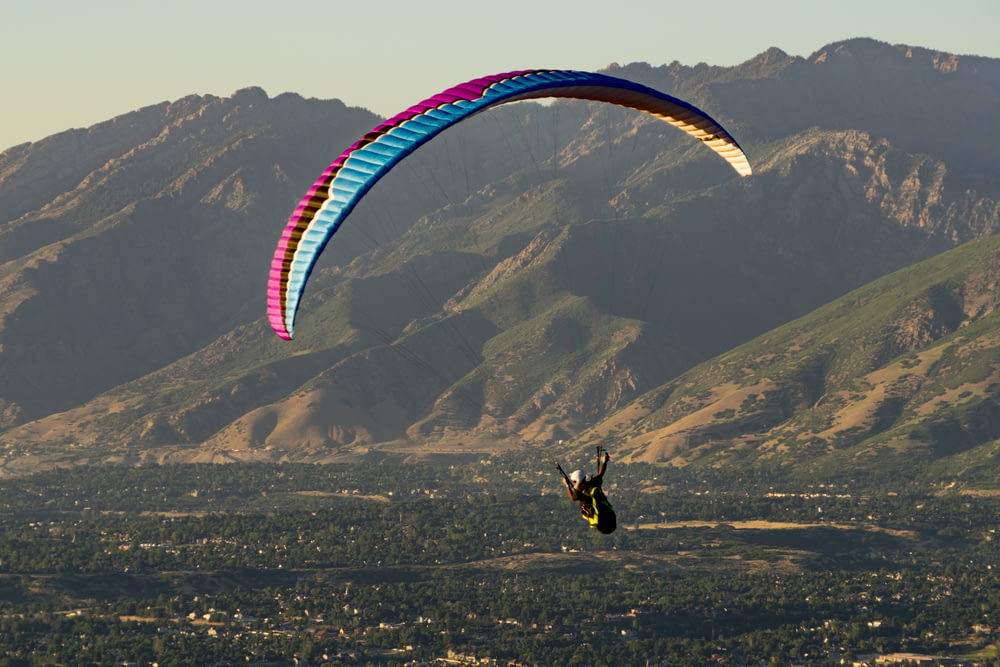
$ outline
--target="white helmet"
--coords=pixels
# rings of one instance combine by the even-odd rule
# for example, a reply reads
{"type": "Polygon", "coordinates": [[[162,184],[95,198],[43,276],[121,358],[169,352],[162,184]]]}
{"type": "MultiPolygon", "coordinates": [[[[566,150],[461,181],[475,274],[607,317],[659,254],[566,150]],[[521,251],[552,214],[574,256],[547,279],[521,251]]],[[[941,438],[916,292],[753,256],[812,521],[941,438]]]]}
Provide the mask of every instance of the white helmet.
{"type": "Polygon", "coordinates": [[[582,470],[576,470],[571,473],[569,477],[574,486],[579,486],[586,481],[586,476],[582,470]]]}

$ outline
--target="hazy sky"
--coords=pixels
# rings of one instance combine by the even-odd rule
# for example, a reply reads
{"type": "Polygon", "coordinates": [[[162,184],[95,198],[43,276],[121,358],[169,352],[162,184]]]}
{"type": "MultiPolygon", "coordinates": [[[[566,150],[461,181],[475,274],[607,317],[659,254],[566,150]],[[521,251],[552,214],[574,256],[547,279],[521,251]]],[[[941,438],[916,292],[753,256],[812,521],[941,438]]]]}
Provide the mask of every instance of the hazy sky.
{"type": "Polygon", "coordinates": [[[388,116],[447,87],[476,76],[523,68],[599,69],[611,63],[633,62],[734,65],[775,46],[795,56],[807,56],[830,42],[860,36],[961,54],[1000,58],[1000,3],[996,0],[950,0],[945,3],[916,3],[911,0],[838,0],[820,5],[800,0],[726,0],[697,4],[665,0],[308,0],[4,0],[0,23],[0,150],[74,127],[85,127],[146,105],[194,94],[230,95],[241,87],[260,86],[271,96],[293,91],[308,97],[333,98],[388,116]]]}

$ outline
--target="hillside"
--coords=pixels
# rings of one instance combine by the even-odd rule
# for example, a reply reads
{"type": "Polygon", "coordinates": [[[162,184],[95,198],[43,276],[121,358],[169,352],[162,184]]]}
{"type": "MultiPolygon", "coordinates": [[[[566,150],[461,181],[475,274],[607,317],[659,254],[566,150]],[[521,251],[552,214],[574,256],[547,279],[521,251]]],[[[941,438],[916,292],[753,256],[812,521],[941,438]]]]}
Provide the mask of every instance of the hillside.
{"type": "Polygon", "coordinates": [[[938,377],[938,340],[965,324],[989,348],[990,281],[953,290],[986,269],[974,252],[950,269],[916,269],[908,281],[950,275],[917,291],[871,286],[879,293],[878,315],[863,316],[849,306],[820,306],[891,273],[995,232],[1000,224],[1000,181],[991,167],[1000,63],[859,39],[825,46],[807,59],[790,57],[774,48],[737,67],[610,66],[609,73],[635,79],[692,101],[720,119],[740,140],[754,164],[755,176],[737,181],[720,160],[661,122],[613,107],[572,102],[522,103],[468,120],[407,160],[379,184],[336,237],[306,292],[296,338],[291,344],[275,339],[263,320],[263,282],[281,223],[314,177],[340,150],[379,120],[340,102],[241,90],[230,98],[192,97],[127,114],[84,131],[71,131],[0,153],[0,443],[6,475],[49,465],[113,460],[312,460],[486,451],[567,440],[574,449],[603,436],[638,460],[713,463],[776,460],[798,467],[855,465],[868,451],[903,451],[922,442],[929,459],[954,462],[997,436],[990,426],[955,446],[950,428],[928,419],[917,434],[918,393],[884,385],[921,384],[924,415],[968,392],[989,404],[988,375],[980,374],[981,357],[963,360],[972,388],[938,377]],[[723,370],[740,353],[751,376],[723,370]],[[841,363],[834,351],[841,340],[859,359],[841,363]],[[955,139],[955,127],[976,127],[976,142],[955,139]],[[921,321],[933,307],[946,310],[943,323],[921,321]],[[927,114],[947,99],[953,119],[927,114]],[[917,365],[921,383],[891,364],[917,365]],[[747,396],[764,396],[755,410],[743,407],[747,396]]]}
{"type": "Polygon", "coordinates": [[[613,441],[626,458],[686,465],[799,470],[817,479],[846,478],[879,470],[907,477],[939,474],[996,477],[989,470],[995,461],[1000,428],[997,392],[1000,387],[1000,321],[997,306],[1000,301],[1000,237],[996,236],[964,246],[878,280],[809,314],[697,367],[639,399],[592,430],[589,437],[613,441]]]}

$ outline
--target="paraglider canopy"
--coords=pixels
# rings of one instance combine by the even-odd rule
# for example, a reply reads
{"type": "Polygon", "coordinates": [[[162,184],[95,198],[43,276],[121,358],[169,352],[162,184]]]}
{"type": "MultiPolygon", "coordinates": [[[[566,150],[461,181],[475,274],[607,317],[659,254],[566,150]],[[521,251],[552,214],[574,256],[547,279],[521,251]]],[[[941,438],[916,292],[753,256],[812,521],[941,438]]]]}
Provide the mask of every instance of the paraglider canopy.
{"type": "Polygon", "coordinates": [[[377,181],[405,157],[445,129],[483,110],[509,102],[550,97],[574,98],[604,102],[638,110],[663,120],[702,142],[728,162],[740,176],[748,176],[752,171],[746,156],[734,138],[718,123],[701,110],[684,101],[638,83],[598,73],[563,70],[525,70],[474,79],[433,96],[380,124],[349,147],[319,177],[291,216],[280,238],[272,261],[267,296],[269,321],[277,334],[284,339],[292,339],[294,322],[301,296],[313,267],[327,243],[359,201],[377,181]]]}

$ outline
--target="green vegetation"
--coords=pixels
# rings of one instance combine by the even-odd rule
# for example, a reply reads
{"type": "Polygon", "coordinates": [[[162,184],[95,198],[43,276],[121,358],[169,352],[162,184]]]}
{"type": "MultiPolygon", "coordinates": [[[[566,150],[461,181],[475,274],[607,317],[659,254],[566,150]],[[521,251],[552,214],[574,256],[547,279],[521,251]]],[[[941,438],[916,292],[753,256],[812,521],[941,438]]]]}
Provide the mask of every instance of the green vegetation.
{"type": "MultiPolygon", "coordinates": [[[[956,473],[964,466],[947,458],[972,450],[972,459],[991,460],[1000,431],[996,428],[997,369],[1000,352],[994,289],[1000,236],[971,243],[866,285],[804,316],[697,366],[636,400],[649,412],[616,432],[613,447],[639,456],[654,441],[671,437],[680,451],[695,450],[686,462],[703,468],[739,460],[744,465],[778,465],[797,470],[802,480],[863,468],[875,474],[883,470],[928,479],[941,468],[956,473]],[[686,431],[666,431],[686,417],[686,431]]],[[[606,437],[600,426],[577,442],[606,437]]]]}
{"type": "Polygon", "coordinates": [[[522,665],[824,665],[900,651],[951,657],[961,664],[995,665],[1000,558],[994,543],[1000,495],[982,490],[905,485],[865,486],[858,480],[793,489],[760,469],[740,476],[692,475],[654,466],[612,464],[607,487],[621,519],[620,529],[608,538],[588,530],[547,466],[510,457],[451,467],[389,464],[344,466],[270,465],[77,468],[6,480],[0,486],[0,664],[319,664],[398,665],[483,660],[522,665]]]}

